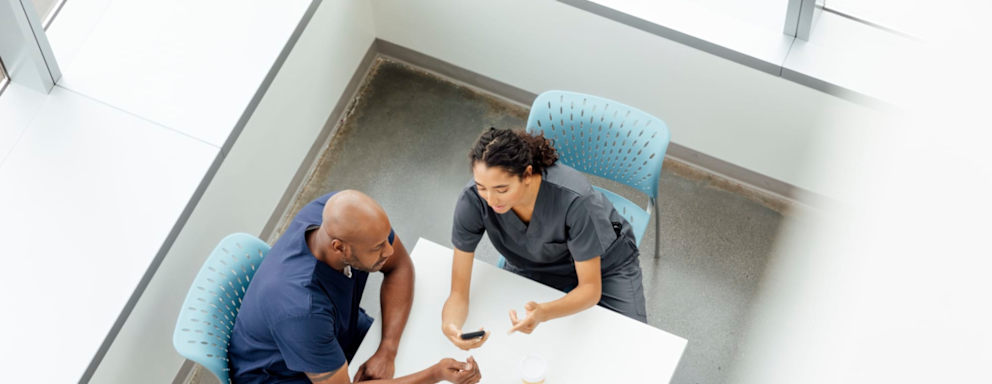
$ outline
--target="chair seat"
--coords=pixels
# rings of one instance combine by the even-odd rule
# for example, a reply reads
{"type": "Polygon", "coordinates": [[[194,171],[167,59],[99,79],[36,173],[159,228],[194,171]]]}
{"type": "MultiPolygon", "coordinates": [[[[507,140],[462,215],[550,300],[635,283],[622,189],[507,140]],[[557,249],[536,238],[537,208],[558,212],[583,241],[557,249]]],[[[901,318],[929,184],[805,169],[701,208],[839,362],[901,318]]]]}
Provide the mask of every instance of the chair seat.
{"type": "Polygon", "coordinates": [[[639,247],[650,219],[650,212],[644,209],[625,198],[611,191],[593,185],[593,188],[603,193],[611,202],[619,213],[623,217],[631,224],[637,244],[639,247]]]}

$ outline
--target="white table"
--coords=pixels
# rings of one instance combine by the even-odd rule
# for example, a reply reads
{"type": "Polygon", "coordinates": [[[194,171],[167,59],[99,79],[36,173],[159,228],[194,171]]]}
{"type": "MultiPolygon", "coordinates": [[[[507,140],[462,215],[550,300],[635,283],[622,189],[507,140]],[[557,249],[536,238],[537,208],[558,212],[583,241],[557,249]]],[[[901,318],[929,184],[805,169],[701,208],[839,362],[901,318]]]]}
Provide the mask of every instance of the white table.
{"type": "MultiPolygon", "coordinates": [[[[541,355],[549,362],[546,384],[569,383],[665,383],[669,382],[686,346],[687,340],[597,306],[575,315],[540,324],[531,335],[517,333],[506,335],[511,325],[508,315],[509,309],[516,309],[519,314],[525,313],[522,306],[528,301],[546,302],[563,296],[561,292],[480,261],[474,262],[469,315],[463,329],[471,331],[483,326],[493,332],[484,346],[467,352],[454,347],[441,332],[441,309],[450,289],[451,249],[421,238],[410,253],[416,268],[415,294],[412,308],[395,362],[397,377],[416,372],[433,364],[443,357],[452,357],[461,360],[472,354],[480,365],[484,383],[519,383],[518,366],[521,359],[532,352],[541,355]]],[[[365,306],[366,311],[377,320],[361,345],[350,367],[351,376],[374,353],[381,339],[381,321],[380,308],[377,304],[365,306]]]]}

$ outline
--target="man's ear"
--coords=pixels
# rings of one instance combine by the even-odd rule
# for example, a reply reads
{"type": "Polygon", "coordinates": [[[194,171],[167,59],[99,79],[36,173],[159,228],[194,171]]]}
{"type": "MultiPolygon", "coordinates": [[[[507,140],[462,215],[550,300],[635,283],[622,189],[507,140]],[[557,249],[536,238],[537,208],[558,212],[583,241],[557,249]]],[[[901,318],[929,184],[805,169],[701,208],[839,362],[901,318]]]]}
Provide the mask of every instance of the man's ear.
{"type": "Polygon", "coordinates": [[[333,252],[344,254],[345,252],[345,245],[341,240],[336,238],[332,238],[330,243],[330,247],[333,252]]]}
{"type": "Polygon", "coordinates": [[[529,164],[525,170],[524,170],[523,174],[524,178],[533,175],[534,171],[533,172],[533,167],[530,165],[529,164]]]}

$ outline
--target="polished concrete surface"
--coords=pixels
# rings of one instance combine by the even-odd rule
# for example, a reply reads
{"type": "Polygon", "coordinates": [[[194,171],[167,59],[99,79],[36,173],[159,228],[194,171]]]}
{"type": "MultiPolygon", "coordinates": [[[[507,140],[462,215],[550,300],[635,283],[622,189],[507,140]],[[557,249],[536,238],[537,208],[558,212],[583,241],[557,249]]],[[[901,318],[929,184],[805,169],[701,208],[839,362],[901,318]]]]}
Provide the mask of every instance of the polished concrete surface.
{"type": "MultiPolygon", "coordinates": [[[[393,61],[379,61],[359,95],[356,104],[316,164],[300,195],[290,204],[289,213],[294,213],[304,204],[326,192],[350,188],[361,190],[378,200],[386,210],[397,233],[411,249],[418,236],[449,246],[452,216],[456,196],[470,179],[467,151],[485,127],[523,128],[529,109],[393,61]]],[[[640,247],[649,324],[689,340],[686,350],[672,383],[722,383],[736,353],[750,302],[756,291],[783,215],[748,198],[716,187],[710,180],[672,172],[673,164],[667,161],[660,182],[660,253],[654,255],[655,235],[650,226],[640,247]]],[[[485,239],[476,254],[479,259],[495,264],[497,254],[485,239]]],[[[632,189],[595,178],[592,182],[634,198],[632,189]]],[[[376,277],[365,294],[379,295],[376,277]]]]}

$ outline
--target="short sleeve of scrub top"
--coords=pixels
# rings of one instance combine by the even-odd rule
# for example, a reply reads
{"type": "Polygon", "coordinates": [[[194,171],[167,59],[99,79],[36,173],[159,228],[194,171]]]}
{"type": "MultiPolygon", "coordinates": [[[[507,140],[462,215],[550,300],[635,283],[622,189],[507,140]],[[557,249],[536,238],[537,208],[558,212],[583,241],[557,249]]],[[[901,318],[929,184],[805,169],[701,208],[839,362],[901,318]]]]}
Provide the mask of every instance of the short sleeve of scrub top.
{"type": "Polygon", "coordinates": [[[275,324],[271,330],[273,338],[288,368],[295,371],[316,373],[333,371],[339,369],[346,361],[345,355],[335,336],[335,322],[331,316],[322,316],[314,314],[286,319],[275,324]]]}
{"type": "Polygon", "coordinates": [[[617,235],[613,228],[610,215],[611,205],[603,207],[605,199],[600,199],[598,194],[590,194],[578,198],[570,205],[565,213],[565,223],[567,228],[567,245],[572,257],[575,261],[585,261],[600,256],[606,255],[606,251],[613,242],[617,239],[617,235]]]}
{"type": "Polygon", "coordinates": [[[452,233],[452,243],[455,248],[465,252],[474,252],[486,229],[484,223],[482,207],[486,207],[476,193],[466,193],[463,191],[460,195],[456,204],[454,218],[452,233]]]}

